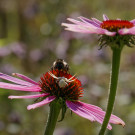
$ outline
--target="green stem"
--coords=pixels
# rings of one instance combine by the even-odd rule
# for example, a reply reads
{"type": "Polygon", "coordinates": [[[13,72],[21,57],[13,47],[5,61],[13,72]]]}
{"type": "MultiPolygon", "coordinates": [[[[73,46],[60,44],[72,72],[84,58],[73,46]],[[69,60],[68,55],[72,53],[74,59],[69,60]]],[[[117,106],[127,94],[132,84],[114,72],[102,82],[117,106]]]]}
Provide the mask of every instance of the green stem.
{"type": "Polygon", "coordinates": [[[109,121],[113,108],[116,94],[118,80],[119,70],[120,63],[121,51],[123,49],[118,48],[114,48],[111,50],[113,50],[112,65],[112,69],[110,83],[110,91],[108,101],[107,109],[106,113],[101,129],[99,133],[99,135],[104,135],[105,131],[109,121]]]}
{"type": "Polygon", "coordinates": [[[53,134],[57,120],[58,116],[60,112],[61,106],[59,102],[58,101],[54,101],[50,103],[50,112],[49,113],[47,122],[45,131],[44,135],[53,135],[53,134]]]}

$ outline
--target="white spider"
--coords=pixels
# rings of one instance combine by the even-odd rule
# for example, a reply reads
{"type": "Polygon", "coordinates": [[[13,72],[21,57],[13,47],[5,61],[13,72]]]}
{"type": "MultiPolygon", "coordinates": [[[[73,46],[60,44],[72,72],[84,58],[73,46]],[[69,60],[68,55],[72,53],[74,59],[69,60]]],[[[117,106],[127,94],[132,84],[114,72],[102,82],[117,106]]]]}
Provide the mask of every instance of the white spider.
{"type": "Polygon", "coordinates": [[[75,75],[70,78],[71,79],[68,79],[64,77],[57,77],[49,71],[48,73],[54,78],[56,79],[60,88],[63,88],[68,85],[68,83],[75,81],[77,79],[71,80],[73,79],[75,75]]]}

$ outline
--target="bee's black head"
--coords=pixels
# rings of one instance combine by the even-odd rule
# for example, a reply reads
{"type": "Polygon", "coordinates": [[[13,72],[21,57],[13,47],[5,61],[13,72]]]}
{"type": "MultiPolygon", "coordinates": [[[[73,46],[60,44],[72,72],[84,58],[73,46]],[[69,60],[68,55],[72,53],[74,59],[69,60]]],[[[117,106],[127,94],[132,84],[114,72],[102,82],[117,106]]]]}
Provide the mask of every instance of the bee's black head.
{"type": "Polygon", "coordinates": [[[56,59],[58,60],[54,61],[52,68],[52,70],[54,70],[58,69],[59,70],[68,72],[69,70],[69,66],[67,62],[66,62],[62,59],[56,59]]]}

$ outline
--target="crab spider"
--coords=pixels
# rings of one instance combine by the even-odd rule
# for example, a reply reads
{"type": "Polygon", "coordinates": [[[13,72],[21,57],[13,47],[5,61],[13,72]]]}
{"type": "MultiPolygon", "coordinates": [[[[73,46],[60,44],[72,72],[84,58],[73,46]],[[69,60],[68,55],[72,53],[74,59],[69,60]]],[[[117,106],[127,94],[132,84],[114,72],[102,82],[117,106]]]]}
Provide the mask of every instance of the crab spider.
{"type": "Polygon", "coordinates": [[[73,76],[69,79],[68,79],[64,77],[57,77],[49,71],[48,73],[54,78],[58,81],[58,84],[60,88],[63,88],[68,85],[68,83],[75,81],[77,79],[72,80],[75,76],[76,75],[73,76]]]}

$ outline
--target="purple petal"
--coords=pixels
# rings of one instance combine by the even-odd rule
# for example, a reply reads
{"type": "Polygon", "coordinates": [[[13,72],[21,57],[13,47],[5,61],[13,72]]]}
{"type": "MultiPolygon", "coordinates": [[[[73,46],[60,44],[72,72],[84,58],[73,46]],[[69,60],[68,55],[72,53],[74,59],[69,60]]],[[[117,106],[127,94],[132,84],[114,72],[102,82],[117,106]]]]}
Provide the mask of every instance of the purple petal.
{"type": "Polygon", "coordinates": [[[95,121],[95,118],[94,117],[89,115],[89,113],[82,108],[80,107],[74,103],[70,101],[66,101],[66,104],[68,108],[78,115],[87,119],[91,121],[95,121]]]}
{"type": "Polygon", "coordinates": [[[110,19],[104,14],[103,15],[103,20],[105,21],[110,19]]]}
{"type": "MultiPolygon", "coordinates": [[[[85,107],[85,106],[86,105],[81,102],[76,102],[66,101],[67,106],[75,113],[78,115],[83,117],[92,121],[96,121],[100,123],[101,125],[103,121],[103,118],[100,116],[94,113],[85,107]]],[[[111,130],[112,128],[110,124],[108,124],[107,128],[111,130]]]]}
{"type": "Polygon", "coordinates": [[[41,90],[41,89],[38,85],[32,86],[28,86],[30,87],[26,86],[18,85],[8,83],[0,82],[0,88],[9,89],[23,91],[27,91],[36,92],[40,92],[41,90]]]}
{"type": "MultiPolygon", "coordinates": [[[[99,116],[103,119],[104,119],[105,113],[102,109],[96,106],[94,106],[90,104],[83,103],[83,104],[85,107],[86,108],[91,112],[92,112],[99,117],[99,116]]],[[[124,127],[125,125],[124,121],[123,121],[118,117],[112,114],[110,118],[109,124],[110,123],[121,125],[124,127]]],[[[81,103],[82,103],[82,102],[81,101],[81,103]]]]}
{"type": "Polygon", "coordinates": [[[117,32],[121,35],[125,35],[130,34],[131,35],[135,35],[135,27],[134,27],[127,29],[128,28],[121,29],[117,32]]]}
{"type": "Polygon", "coordinates": [[[42,94],[31,95],[19,96],[10,96],[7,98],[14,99],[19,99],[32,98],[44,97],[49,95],[49,93],[44,93],[42,94]]]}
{"type": "Polygon", "coordinates": [[[92,20],[100,26],[102,22],[95,18],[92,18],[92,20]]]}
{"type": "Polygon", "coordinates": [[[91,26],[86,24],[76,25],[78,24],[72,24],[62,23],[62,26],[68,27],[65,29],[69,29],[75,32],[82,31],[83,32],[84,30],[84,33],[87,32],[85,33],[90,32],[92,33],[92,31],[96,29],[96,27],[92,25],[91,26]]]}
{"type": "Polygon", "coordinates": [[[116,32],[111,32],[107,30],[104,29],[101,33],[102,34],[110,36],[115,36],[116,34],[116,32]]]}
{"type": "Polygon", "coordinates": [[[118,117],[112,114],[110,118],[110,121],[109,122],[113,124],[123,125],[122,126],[124,127],[125,126],[125,122],[118,117]]]}
{"type": "Polygon", "coordinates": [[[48,97],[42,101],[41,102],[30,105],[28,105],[27,109],[29,110],[37,108],[49,103],[53,101],[56,97],[54,96],[50,96],[48,97]]]}
{"type": "Polygon", "coordinates": [[[96,27],[99,27],[99,25],[93,21],[84,17],[80,16],[82,17],[77,17],[80,19],[85,23],[93,25],[96,27]]]}
{"type": "Polygon", "coordinates": [[[19,79],[5,74],[1,73],[0,74],[0,78],[3,79],[13,82],[19,84],[27,86],[29,86],[34,85],[30,83],[19,79]]]}
{"type": "Polygon", "coordinates": [[[27,81],[33,84],[37,85],[39,84],[28,77],[24,75],[18,73],[14,73],[11,75],[17,76],[25,80],[26,81],[27,81]]]}
{"type": "MultiPolygon", "coordinates": [[[[67,101],[66,103],[67,105],[72,111],[81,116],[85,118],[89,119],[89,117],[91,117],[95,120],[94,121],[100,122],[98,123],[102,124],[104,119],[105,113],[102,109],[96,106],[88,104],[81,102],[77,101],[79,102],[75,102],[67,101]],[[83,114],[81,115],[80,114],[83,109],[84,114],[84,116],[83,115],[83,114]],[[84,117],[86,115],[86,114],[89,116],[85,117],[84,117]],[[77,110],[81,110],[80,112],[77,110]]],[[[110,124],[111,123],[115,124],[119,124],[123,126],[126,124],[121,120],[121,119],[114,115],[111,115],[111,117],[108,125],[107,128],[111,130],[112,128],[110,124]]]]}
{"type": "Polygon", "coordinates": [[[134,19],[129,22],[133,23],[135,26],[135,19],[134,19]]]}
{"type": "Polygon", "coordinates": [[[64,29],[75,32],[85,33],[89,34],[87,33],[92,34],[93,33],[100,34],[104,34],[109,36],[113,36],[117,33],[115,32],[111,32],[105,29],[99,28],[94,26],[94,25],[80,24],[82,25],[72,24],[62,23],[63,26],[68,27],[64,29]]]}
{"type": "Polygon", "coordinates": [[[71,18],[67,18],[67,20],[75,24],[85,24],[82,22],[71,18]]]}

